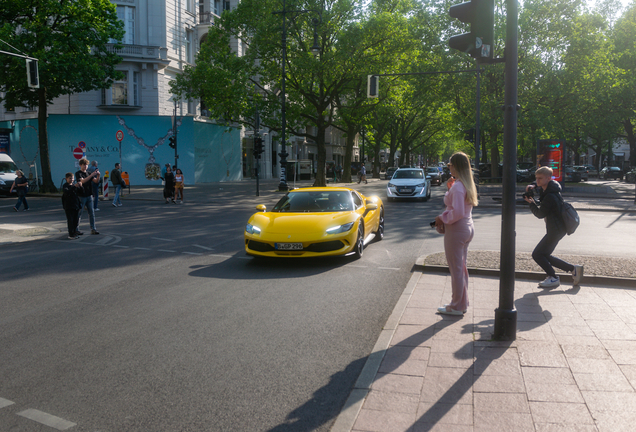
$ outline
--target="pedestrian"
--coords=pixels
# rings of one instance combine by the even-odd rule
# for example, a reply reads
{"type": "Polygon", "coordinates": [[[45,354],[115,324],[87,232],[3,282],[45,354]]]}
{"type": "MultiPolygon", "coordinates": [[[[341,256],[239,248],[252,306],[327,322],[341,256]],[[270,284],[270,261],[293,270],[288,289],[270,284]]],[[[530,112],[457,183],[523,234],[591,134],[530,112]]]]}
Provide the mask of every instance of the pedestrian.
{"type": "Polygon", "coordinates": [[[366,184],[368,183],[366,177],[366,169],[364,164],[363,163],[359,172],[359,179],[358,184],[362,183],[361,182],[362,180],[366,184]]]}
{"type": "Polygon", "coordinates": [[[181,199],[181,203],[183,203],[184,199],[183,195],[185,178],[181,170],[177,168],[175,172],[175,177],[174,196],[173,203],[174,201],[175,205],[179,195],[180,193],[181,199]]]}
{"type": "Polygon", "coordinates": [[[167,205],[170,201],[174,202],[175,186],[175,178],[169,165],[166,167],[166,171],[164,175],[164,186],[163,195],[165,200],[167,205]]]}
{"type": "Polygon", "coordinates": [[[560,280],[553,267],[572,273],[573,279],[573,285],[579,285],[585,268],[581,265],[573,265],[552,255],[559,242],[566,234],[566,228],[561,216],[562,201],[560,184],[552,179],[553,170],[546,166],[542,166],[536,170],[534,183],[527,186],[524,198],[529,204],[530,209],[536,217],[544,219],[546,224],[546,235],[542,238],[533,251],[532,256],[536,263],[544,270],[547,275],[546,279],[538,284],[540,288],[557,288],[560,284],[560,280]],[[539,201],[535,200],[535,191],[539,191],[539,201]]]}
{"type": "MultiPolygon", "coordinates": [[[[99,197],[99,171],[98,174],[98,183],[91,183],[92,189],[93,203],[93,207],[94,211],[99,211],[98,205],[99,197]]],[[[87,170],[87,174],[91,174],[96,171],[98,171],[98,162],[94,160],[91,164],[87,170]]]]}
{"type": "Polygon", "coordinates": [[[68,236],[69,239],[76,239],[80,237],[77,233],[77,228],[79,221],[79,213],[81,206],[81,200],[78,195],[78,191],[82,184],[77,183],[73,184],[74,176],[72,172],[68,172],[65,176],[66,183],[63,186],[63,190],[62,201],[67,220],[68,236]]]}
{"type": "Polygon", "coordinates": [[[342,168],[340,164],[334,168],[334,183],[336,183],[338,182],[338,178],[339,176],[342,180],[341,170],[342,168]]]}
{"type": "Polygon", "coordinates": [[[168,168],[171,166],[170,163],[166,163],[164,167],[162,167],[161,172],[161,177],[162,181],[165,181],[165,176],[168,168]]]}
{"type": "Polygon", "coordinates": [[[435,218],[435,226],[438,232],[444,235],[444,246],[446,258],[450,271],[452,292],[451,303],[438,308],[438,313],[453,315],[463,315],[467,310],[469,304],[467,291],[468,287],[467,250],[474,234],[474,228],[472,216],[472,208],[478,205],[477,193],[471,169],[470,160],[466,153],[458,152],[452,155],[448,165],[452,176],[447,183],[448,190],[444,196],[445,211],[435,218]]]}
{"type": "Polygon", "coordinates": [[[18,200],[16,204],[13,208],[15,212],[19,211],[21,204],[24,204],[24,211],[29,210],[29,206],[27,202],[26,197],[28,189],[28,181],[21,170],[17,170],[16,173],[17,176],[12,185],[10,189],[10,194],[15,189],[16,189],[18,200]]]}
{"type": "Polygon", "coordinates": [[[78,227],[85,207],[89,215],[89,220],[92,234],[96,235],[100,233],[96,230],[94,208],[92,198],[92,183],[98,183],[99,179],[99,170],[95,169],[92,174],[87,174],[87,169],[89,162],[87,159],[83,158],[79,161],[80,170],[75,173],[75,181],[83,186],[77,191],[81,201],[81,205],[78,217],[78,223],[76,231],[77,235],[83,235],[83,232],[78,227]]]}
{"type": "Polygon", "coordinates": [[[125,187],[125,183],[122,178],[121,173],[121,167],[120,163],[116,163],[114,168],[111,173],[111,181],[115,187],[115,192],[114,199],[112,205],[116,207],[122,206],[120,196],[122,187],[125,187]]]}

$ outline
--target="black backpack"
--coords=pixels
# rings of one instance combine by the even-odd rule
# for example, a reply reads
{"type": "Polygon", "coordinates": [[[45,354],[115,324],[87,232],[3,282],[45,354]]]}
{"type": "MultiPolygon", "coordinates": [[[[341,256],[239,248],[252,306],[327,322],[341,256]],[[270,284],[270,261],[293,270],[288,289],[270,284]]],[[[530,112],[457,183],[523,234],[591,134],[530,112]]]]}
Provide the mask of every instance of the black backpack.
{"type": "Polygon", "coordinates": [[[572,205],[564,201],[561,195],[559,194],[561,201],[561,218],[563,222],[567,235],[570,235],[574,233],[580,224],[580,220],[579,216],[577,212],[572,205]]]}

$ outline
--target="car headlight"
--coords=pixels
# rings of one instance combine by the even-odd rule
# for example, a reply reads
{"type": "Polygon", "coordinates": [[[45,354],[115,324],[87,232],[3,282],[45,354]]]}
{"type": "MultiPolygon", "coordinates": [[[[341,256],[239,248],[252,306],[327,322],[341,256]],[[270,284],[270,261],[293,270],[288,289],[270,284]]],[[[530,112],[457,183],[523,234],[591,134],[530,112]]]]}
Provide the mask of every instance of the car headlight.
{"type": "Polygon", "coordinates": [[[388,185],[388,187],[393,188],[395,187],[395,185],[389,182],[388,185]]]}
{"type": "Polygon", "coordinates": [[[353,227],[354,223],[355,222],[351,222],[343,225],[340,225],[329,228],[326,230],[327,234],[334,234],[343,233],[349,231],[353,227]]]}
{"type": "Polygon", "coordinates": [[[415,186],[417,187],[425,187],[426,183],[425,182],[417,185],[415,186]]]}
{"type": "Polygon", "coordinates": [[[261,233],[261,229],[256,226],[253,225],[248,223],[246,226],[245,231],[250,234],[258,235],[261,233]]]}
{"type": "Polygon", "coordinates": [[[0,180],[0,185],[6,185],[5,181],[1,179],[0,180]]]}

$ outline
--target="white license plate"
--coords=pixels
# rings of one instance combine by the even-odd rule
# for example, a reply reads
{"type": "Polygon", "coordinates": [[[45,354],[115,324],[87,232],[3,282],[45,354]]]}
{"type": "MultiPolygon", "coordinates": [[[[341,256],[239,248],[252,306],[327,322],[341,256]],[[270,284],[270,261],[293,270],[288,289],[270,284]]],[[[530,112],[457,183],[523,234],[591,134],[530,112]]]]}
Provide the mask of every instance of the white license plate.
{"type": "Polygon", "coordinates": [[[302,250],[303,248],[303,244],[301,243],[276,243],[275,245],[275,249],[278,250],[302,250]]]}
{"type": "Polygon", "coordinates": [[[411,193],[414,192],[410,189],[400,189],[400,193],[411,193]]]}

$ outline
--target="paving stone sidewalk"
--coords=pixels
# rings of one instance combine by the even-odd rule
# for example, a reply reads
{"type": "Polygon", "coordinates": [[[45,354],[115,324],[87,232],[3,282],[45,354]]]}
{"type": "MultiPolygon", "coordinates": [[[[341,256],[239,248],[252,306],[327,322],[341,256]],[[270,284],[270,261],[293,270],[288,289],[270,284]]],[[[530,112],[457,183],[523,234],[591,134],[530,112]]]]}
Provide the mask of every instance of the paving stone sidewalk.
{"type": "Polygon", "coordinates": [[[395,308],[343,410],[332,428],[333,432],[353,431],[410,432],[428,431],[453,432],[474,431],[485,432],[540,431],[615,432],[636,430],[636,288],[564,284],[553,290],[538,289],[536,281],[516,280],[515,287],[517,318],[517,339],[512,342],[498,342],[490,340],[494,329],[494,309],[498,306],[499,278],[470,275],[470,307],[463,317],[443,316],[435,313],[437,308],[451,300],[450,275],[416,271],[395,308]]]}

